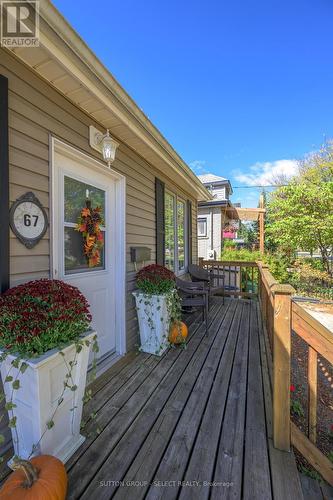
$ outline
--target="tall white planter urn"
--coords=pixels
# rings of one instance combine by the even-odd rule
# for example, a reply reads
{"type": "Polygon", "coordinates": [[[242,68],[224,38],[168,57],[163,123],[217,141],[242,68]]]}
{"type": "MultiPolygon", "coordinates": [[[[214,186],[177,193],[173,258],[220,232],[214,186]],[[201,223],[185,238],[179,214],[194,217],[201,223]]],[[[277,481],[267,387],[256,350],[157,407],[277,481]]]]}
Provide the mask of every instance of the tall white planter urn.
{"type": "Polygon", "coordinates": [[[12,435],[15,454],[24,459],[30,457],[34,445],[38,444],[32,455],[47,454],[55,456],[64,462],[68,460],[86,439],[80,433],[80,427],[83,403],[82,399],[84,395],[90,348],[95,332],[90,331],[80,337],[82,341],[90,341],[90,345],[82,344],[82,350],[76,354],[75,344],[71,344],[61,350],[61,355],[58,349],[51,350],[37,358],[24,360],[28,366],[24,373],[20,373],[17,369],[12,367],[11,363],[16,356],[8,355],[1,365],[1,374],[6,400],[11,401],[16,405],[13,411],[17,418],[16,427],[12,429],[12,435]],[[75,359],[76,363],[72,370],[70,385],[77,386],[76,390],[66,389],[63,395],[63,401],[58,405],[59,398],[63,391],[64,384],[70,363],[75,359]],[[12,391],[12,386],[10,382],[4,383],[9,371],[12,378],[20,380],[20,389],[12,391]],[[47,423],[53,420],[54,424],[53,428],[47,429],[47,423]]]}
{"type": "Polygon", "coordinates": [[[169,346],[168,335],[169,337],[170,319],[167,305],[168,295],[148,295],[138,291],[134,291],[133,294],[135,298],[139,325],[141,347],[140,350],[144,352],[161,356],[169,346]]]}

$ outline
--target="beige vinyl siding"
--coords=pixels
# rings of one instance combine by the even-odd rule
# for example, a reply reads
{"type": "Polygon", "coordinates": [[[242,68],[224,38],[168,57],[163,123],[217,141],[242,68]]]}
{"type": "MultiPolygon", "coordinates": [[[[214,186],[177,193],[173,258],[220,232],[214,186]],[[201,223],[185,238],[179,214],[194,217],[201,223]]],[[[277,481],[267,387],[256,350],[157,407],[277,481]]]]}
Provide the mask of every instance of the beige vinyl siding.
{"type": "MultiPolygon", "coordinates": [[[[100,155],[89,147],[89,125],[94,125],[102,130],[101,126],[16,58],[5,50],[0,48],[0,73],[7,77],[9,82],[9,115],[10,203],[14,202],[18,197],[31,190],[35,193],[49,215],[49,189],[50,183],[49,146],[50,134],[55,136],[80,149],[90,155],[100,159],[100,155]]],[[[134,288],[135,276],[134,266],[130,261],[130,246],[148,246],[151,250],[151,262],[155,262],[155,175],[166,183],[167,188],[177,193],[186,199],[191,199],[189,195],[179,190],[166,175],[162,176],[141,157],[125,145],[121,143],[117,151],[117,156],[112,168],[126,176],[126,247],[127,269],[127,349],[132,349],[138,341],[136,313],[131,292],[134,288]]],[[[48,230],[40,243],[30,251],[19,243],[11,232],[10,236],[10,269],[11,287],[21,282],[50,276],[50,236],[48,230]]],[[[193,213],[193,260],[196,255],[196,202],[192,198],[193,213]]]]}

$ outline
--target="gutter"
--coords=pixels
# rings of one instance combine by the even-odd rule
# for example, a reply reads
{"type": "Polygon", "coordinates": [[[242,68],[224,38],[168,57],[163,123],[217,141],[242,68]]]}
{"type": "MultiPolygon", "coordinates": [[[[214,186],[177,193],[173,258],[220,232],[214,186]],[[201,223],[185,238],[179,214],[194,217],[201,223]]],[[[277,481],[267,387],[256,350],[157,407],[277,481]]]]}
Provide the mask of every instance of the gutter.
{"type": "Polygon", "coordinates": [[[227,200],[213,200],[211,201],[200,201],[198,204],[199,207],[219,207],[219,206],[223,207],[227,207],[231,206],[229,201],[227,200]]]}

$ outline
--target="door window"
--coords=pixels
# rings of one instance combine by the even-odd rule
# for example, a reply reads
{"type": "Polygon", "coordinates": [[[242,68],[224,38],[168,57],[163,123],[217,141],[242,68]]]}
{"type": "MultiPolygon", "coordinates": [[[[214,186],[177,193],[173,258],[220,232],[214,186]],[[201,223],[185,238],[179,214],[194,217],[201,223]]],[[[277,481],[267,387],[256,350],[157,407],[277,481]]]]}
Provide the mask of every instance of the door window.
{"type": "MultiPolygon", "coordinates": [[[[101,270],[105,269],[105,245],[101,251],[101,263],[98,267],[89,268],[87,260],[84,252],[83,239],[82,234],[75,230],[76,224],[81,211],[85,206],[87,196],[91,201],[91,205],[94,209],[97,205],[101,207],[101,216],[105,222],[105,191],[94,186],[77,180],[66,175],[64,178],[64,269],[66,275],[101,270]]],[[[103,238],[105,243],[105,227],[102,227],[103,238]]]]}

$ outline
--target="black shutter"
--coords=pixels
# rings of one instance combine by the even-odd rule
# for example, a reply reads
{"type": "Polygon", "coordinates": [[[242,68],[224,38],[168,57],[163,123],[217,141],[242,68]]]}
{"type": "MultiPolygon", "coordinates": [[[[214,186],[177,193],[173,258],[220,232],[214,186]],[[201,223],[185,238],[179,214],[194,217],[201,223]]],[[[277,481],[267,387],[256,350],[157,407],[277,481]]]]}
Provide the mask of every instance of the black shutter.
{"type": "Polygon", "coordinates": [[[192,230],[192,202],[189,200],[187,200],[187,218],[188,238],[188,263],[191,264],[193,263],[192,260],[193,239],[192,230]]]}
{"type": "Polygon", "coordinates": [[[0,75],[0,210],[1,214],[0,233],[0,291],[1,293],[5,291],[9,288],[9,157],[8,124],[8,79],[2,75],[0,75]]]}
{"type": "Polygon", "coordinates": [[[156,263],[160,265],[165,265],[165,184],[159,179],[155,177],[155,195],[156,217],[156,263]]]}

